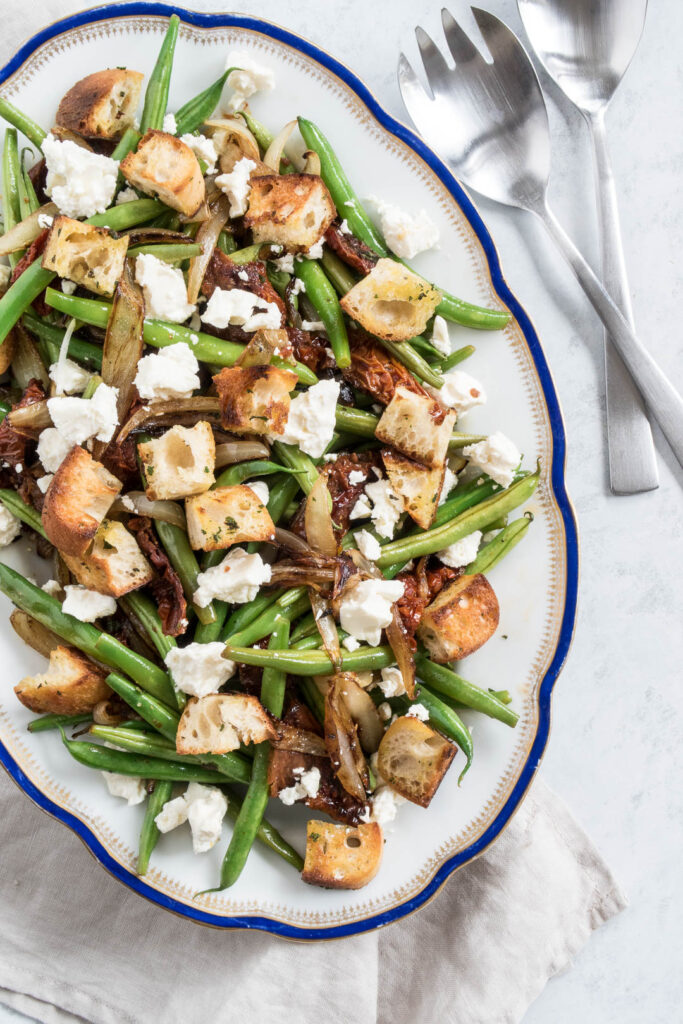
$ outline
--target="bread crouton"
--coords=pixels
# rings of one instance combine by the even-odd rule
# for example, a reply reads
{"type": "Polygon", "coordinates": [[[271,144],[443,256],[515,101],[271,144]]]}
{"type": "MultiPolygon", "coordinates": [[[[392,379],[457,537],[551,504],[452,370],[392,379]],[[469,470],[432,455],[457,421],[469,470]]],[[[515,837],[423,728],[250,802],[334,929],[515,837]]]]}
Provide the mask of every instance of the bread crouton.
{"type": "Polygon", "coordinates": [[[110,697],[112,692],[105,680],[107,672],[98,667],[78,651],[70,647],[60,645],[50,652],[48,671],[21,680],[14,689],[19,701],[32,711],[41,714],[48,713],[74,715],[91,711],[97,703],[110,697]]]}
{"type": "Polygon", "coordinates": [[[290,253],[305,253],[321,238],[336,216],[336,210],[331,197],[322,179],[316,175],[302,174],[277,175],[271,174],[252,178],[248,212],[244,217],[245,226],[252,228],[254,243],[267,242],[283,244],[290,253]]]}
{"type": "Polygon", "coordinates": [[[381,826],[374,822],[351,826],[310,819],[307,823],[307,840],[302,880],[309,884],[332,889],[359,889],[369,883],[378,872],[383,852],[383,836],[381,826]]]}
{"type": "Polygon", "coordinates": [[[122,488],[121,482],[83,448],[75,445],[57,469],[45,496],[42,512],[42,523],[49,540],[64,555],[81,556],[87,550],[114,500],[122,488]]]}
{"type": "Polygon", "coordinates": [[[392,259],[385,258],[379,260],[374,269],[341,298],[340,303],[345,312],[370,333],[381,339],[398,342],[410,339],[422,333],[441,300],[441,293],[417,274],[392,259]]]}
{"type": "Polygon", "coordinates": [[[91,551],[83,557],[63,555],[64,561],[79,583],[92,590],[117,598],[149,583],[153,578],[153,571],[133,536],[121,522],[105,519],[95,535],[91,551]]]}
{"type": "Polygon", "coordinates": [[[205,200],[205,185],[200,166],[196,156],[190,147],[174,136],[157,130],[148,130],[139,142],[137,151],[129,153],[120,164],[120,170],[130,184],[146,194],[157,196],[167,205],[188,217],[196,213],[205,200]]]}
{"type": "Polygon", "coordinates": [[[168,499],[172,500],[198,494],[209,489],[214,484],[215,452],[215,442],[212,428],[207,421],[200,421],[191,428],[175,425],[158,438],[138,444],[137,448],[144,472],[146,495],[152,500],[168,499]]]}
{"type": "Polygon", "coordinates": [[[133,126],[144,76],[141,72],[123,68],[110,68],[95,72],[76,82],[62,98],[57,111],[55,124],[88,138],[119,139],[126,129],[133,126]]]}
{"type": "Polygon", "coordinates": [[[283,433],[290,410],[290,392],[295,389],[298,379],[295,372],[270,365],[255,365],[246,367],[225,367],[213,378],[220,400],[222,425],[226,430],[241,434],[267,435],[283,433]]]}
{"type": "Polygon", "coordinates": [[[427,530],[431,526],[435,518],[445,474],[446,464],[442,464],[433,468],[426,467],[406,457],[391,449],[382,449],[382,457],[385,470],[393,492],[401,498],[404,509],[418,525],[427,530]]]}
{"type": "Polygon", "coordinates": [[[276,739],[277,733],[268,713],[256,697],[237,693],[224,694],[216,693],[199,698],[193,697],[187,703],[179,721],[176,738],[176,752],[183,754],[222,754],[238,749],[241,744],[246,745],[276,739]]]}
{"type": "Polygon", "coordinates": [[[118,282],[122,275],[128,246],[128,236],[114,238],[106,228],[92,226],[64,216],[58,216],[53,221],[42,258],[42,267],[101,295],[112,295],[118,282]]]}
{"type": "Polygon", "coordinates": [[[375,432],[377,438],[418,462],[434,468],[444,465],[456,417],[455,411],[445,411],[436,400],[413,392],[403,387],[398,387],[379,420],[375,432]]]}
{"type": "Polygon", "coordinates": [[[379,773],[400,795],[412,802],[424,807],[429,805],[457,751],[455,746],[423,722],[413,716],[403,716],[395,720],[384,735],[379,747],[377,764],[379,773]]]}
{"type": "Polygon", "coordinates": [[[10,622],[16,634],[31,648],[46,657],[56,648],[63,644],[62,640],[50,629],[29,614],[19,609],[14,609],[10,615],[10,622]]]}
{"type": "Polygon", "coordinates": [[[441,664],[464,658],[480,648],[494,633],[499,623],[499,605],[494,590],[484,575],[462,575],[448,584],[424,610],[417,633],[434,661],[441,664]]]}
{"type": "Polygon", "coordinates": [[[188,537],[193,550],[220,550],[245,541],[268,541],[274,539],[275,527],[266,507],[251,488],[245,484],[217,488],[186,500],[185,506],[188,537]]]}

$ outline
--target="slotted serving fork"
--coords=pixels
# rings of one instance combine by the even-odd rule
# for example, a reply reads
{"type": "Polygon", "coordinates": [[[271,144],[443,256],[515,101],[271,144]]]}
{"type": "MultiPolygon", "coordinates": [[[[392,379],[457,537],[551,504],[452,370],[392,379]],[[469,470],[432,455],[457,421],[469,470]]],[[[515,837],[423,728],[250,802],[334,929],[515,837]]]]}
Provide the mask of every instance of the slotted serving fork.
{"type": "Polygon", "coordinates": [[[416,27],[417,41],[432,96],[425,91],[404,54],[400,55],[398,70],[399,85],[406,108],[422,136],[445,159],[462,183],[490,199],[534,213],[545,225],[602,320],[650,410],[659,423],[679,463],[683,466],[683,399],[640,341],[548,206],[546,195],[550,170],[550,135],[546,106],[533,65],[517,36],[491,13],[472,6],[473,14],[493,62],[488,63],[447,9],[442,10],[443,31],[456,68],[451,68],[434,42],[422,28],[416,27]]]}

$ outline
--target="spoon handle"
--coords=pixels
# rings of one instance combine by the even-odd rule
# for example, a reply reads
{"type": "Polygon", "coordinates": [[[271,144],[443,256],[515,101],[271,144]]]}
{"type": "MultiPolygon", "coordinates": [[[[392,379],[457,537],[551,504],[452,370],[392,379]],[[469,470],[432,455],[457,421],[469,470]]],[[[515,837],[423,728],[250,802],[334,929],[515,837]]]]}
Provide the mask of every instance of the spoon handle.
{"type": "Polygon", "coordinates": [[[652,414],[657,420],[672,449],[679,464],[683,467],[683,399],[637,337],[588,264],[545,202],[534,209],[572,269],[598,315],[604,324],[652,414]]]}
{"type": "MultiPolygon", "coordinates": [[[[651,429],[641,397],[607,331],[605,337],[605,377],[607,408],[607,431],[611,490],[617,494],[631,494],[658,488],[658,473],[651,429]]],[[[616,187],[606,139],[604,111],[586,117],[592,137],[599,232],[604,286],[633,329],[634,322],[622,245],[616,187]]]]}

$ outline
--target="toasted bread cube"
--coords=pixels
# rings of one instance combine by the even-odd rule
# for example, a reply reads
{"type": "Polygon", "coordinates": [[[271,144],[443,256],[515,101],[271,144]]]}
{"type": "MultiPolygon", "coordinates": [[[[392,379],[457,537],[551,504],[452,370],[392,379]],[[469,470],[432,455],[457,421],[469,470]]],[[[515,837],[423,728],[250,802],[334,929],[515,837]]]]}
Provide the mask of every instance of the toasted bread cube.
{"type": "Polygon", "coordinates": [[[326,186],[319,176],[306,174],[292,174],[284,175],[270,174],[252,178],[249,207],[244,219],[244,224],[252,229],[254,243],[268,242],[283,244],[289,252],[296,253],[306,252],[320,239],[336,217],[336,209],[326,186]]]}
{"type": "Polygon", "coordinates": [[[383,836],[381,826],[374,822],[351,826],[310,819],[307,823],[307,840],[302,880],[309,884],[332,889],[360,889],[371,881],[378,872],[383,852],[383,836]]]}
{"type": "Polygon", "coordinates": [[[198,494],[209,489],[214,484],[215,452],[215,442],[212,428],[207,421],[199,421],[191,429],[176,425],[166,431],[160,438],[138,444],[137,449],[144,471],[146,494],[151,500],[166,499],[172,500],[198,494]]]}
{"type": "Polygon", "coordinates": [[[457,751],[455,746],[419,719],[411,716],[404,716],[395,720],[384,735],[379,747],[377,764],[379,773],[400,795],[412,802],[424,807],[429,805],[457,751]]]}
{"type": "Polygon", "coordinates": [[[136,152],[129,153],[120,164],[120,170],[130,184],[144,193],[158,197],[168,206],[187,216],[197,213],[205,198],[205,185],[200,166],[196,156],[190,147],[174,136],[157,130],[148,130],[140,141],[136,152]]]}
{"type": "Polygon", "coordinates": [[[112,295],[118,281],[122,277],[128,244],[128,236],[114,238],[106,228],[92,226],[64,216],[57,216],[53,222],[42,258],[43,267],[98,294],[112,295]]]}
{"type": "Polygon", "coordinates": [[[298,378],[294,372],[269,365],[252,365],[254,366],[225,368],[213,378],[220,399],[222,426],[227,430],[240,434],[266,435],[283,433],[290,410],[290,392],[295,389],[298,378]]]}
{"type": "Polygon", "coordinates": [[[83,557],[64,555],[64,561],[78,582],[89,589],[117,598],[149,583],[153,578],[153,571],[133,536],[121,522],[105,519],[95,536],[91,551],[83,557]]]}
{"type": "Polygon", "coordinates": [[[446,463],[432,468],[426,467],[390,449],[385,449],[381,452],[386,473],[393,492],[401,498],[404,509],[418,525],[427,530],[434,522],[445,475],[446,463]]]}
{"type": "Polygon", "coordinates": [[[140,72],[123,68],[110,68],[95,72],[76,82],[62,98],[56,116],[56,124],[87,138],[119,139],[126,129],[133,126],[144,75],[140,72]]]}
{"type": "Polygon", "coordinates": [[[176,752],[183,754],[222,754],[238,749],[241,744],[259,743],[277,738],[277,732],[268,713],[256,697],[237,693],[224,694],[216,693],[199,698],[193,697],[187,702],[179,722],[176,737],[176,752]]]}
{"type": "Polygon", "coordinates": [[[48,671],[21,680],[14,689],[19,701],[32,711],[40,714],[49,713],[73,715],[91,711],[97,703],[110,697],[112,692],[105,680],[107,672],[98,667],[78,651],[70,647],[60,645],[50,652],[48,671]]]}
{"type": "Polygon", "coordinates": [[[188,538],[193,549],[207,551],[223,549],[244,541],[268,541],[274,539],[275,527],[266,507],[251,488],[245,484],[218,488],[187,499],[185,504],[188,538]]]}
{"type": "Polygon", "coordinates": [[[426,396],[417,394],[402,387],[398,387],[382,415],[375,430],[376,437],[406,455],[432,468],[440,467],[444,465],[452,432],[456,419],[455,411],[444,411],[437,401],[426,396]]]}
{"type": "Polygon", "coordinates": [[[63,555],[82,556],[90,545],[115,498],[122,489],[122,483],[83,448],[74,446],[59,466],[46,493],[42,511],[42,522],[48,539],[63,555]]]}
{"type": "Polygon", "coordinates": [[[432,660],[442,664],[467,657],[482,646],[494,634],[499,622],[499,605],[494,590],[484,575],[461,575],[445,587],[424,611],[417,633],[427,649],[432,660]]]}
{"type": "Polygon", "coordinates": [[[398,342],[410,339],[423,332],[441,300],[441,293],[417,274],[391,259],[385,258],[380,260],[368,275],[357,283],[340,301],[343,310],[370,333],[381,339],[398,342]]]}

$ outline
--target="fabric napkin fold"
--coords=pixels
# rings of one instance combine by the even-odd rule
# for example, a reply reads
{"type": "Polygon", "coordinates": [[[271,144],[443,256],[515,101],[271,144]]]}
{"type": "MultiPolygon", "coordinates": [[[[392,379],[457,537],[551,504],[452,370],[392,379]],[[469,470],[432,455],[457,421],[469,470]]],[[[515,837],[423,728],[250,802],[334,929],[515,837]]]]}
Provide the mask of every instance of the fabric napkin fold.
{"type": "Polygon", "coordinates": [[[203,1024],[207,1021],[250,1023],[286,1014],[298,1024],[347,1024],[409,1024],[438,1020],[453,1024],[513,1024],[519,1020],[552,975],[567,968],[592,931],[626,906],[623,895],[601,856],[560,799],[538,780],[503,835],[487,852],[451,877],[433,901],[410,917],[380,931],[335,942],[293,943],[257,932],[222,932],[173,916],[132,893],[104,872],[73,834],[35,807],[4,774],[0,775],[0,1001],[48,1024],[72,1024],[79,1019],[104,1024],[203,1024]]]}

